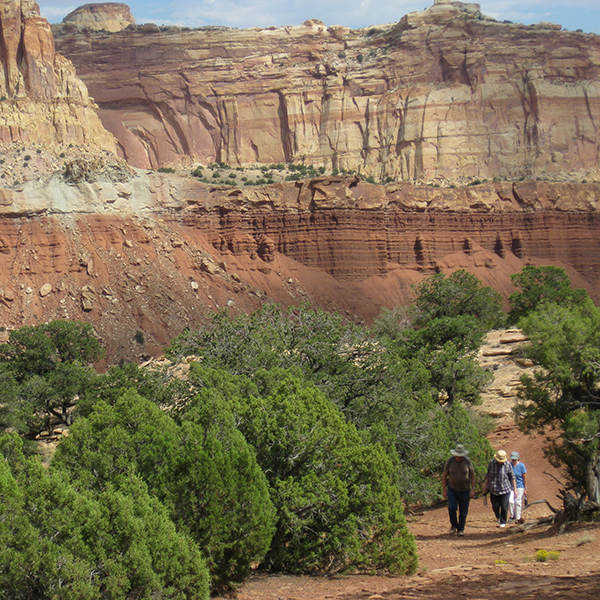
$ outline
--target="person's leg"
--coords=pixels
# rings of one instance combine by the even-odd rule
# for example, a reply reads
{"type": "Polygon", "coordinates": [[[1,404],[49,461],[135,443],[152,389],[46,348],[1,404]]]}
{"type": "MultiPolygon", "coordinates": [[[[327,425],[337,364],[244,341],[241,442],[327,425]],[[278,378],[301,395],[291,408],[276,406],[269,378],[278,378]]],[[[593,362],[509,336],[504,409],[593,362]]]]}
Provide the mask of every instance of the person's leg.
{"type": "Polygon", "coordinates": [[[448,500],[448,509],[449,517],[451,525],[451,533],[456,532],[458,528],[457,511],[458,507],[459,499],[457,492],[450,487],[447,488],[448,500]]]}
{"type": "Polygon", "coordinates": [[[468,513],[470,500],[470,491],[464,492],[457,492],[458,498],[459,513],[458,526],[457,528],[460,535],[464,531],[468,513]]]}
{"type": "Polygon", "coordinates": [[[500,519],[500,496],[490,493],[490,499],[492,507],[493,510],[496,517],[496,519],[500,519]]]}
{"type": "Polygon", "coordinates": [[[517,496],[515,502],[515,508],[514,515],[515,521],[520,521],[522,514],[522,505],[525,488],[517,488],[517,496]]]}
{"type": "Polygon", "coordinates": [[[500,513],[499,517],[500,521],[500,525],[506,525],[508,519],[509,501],[510,497],[510,493],[506,493],[499,496],[500,504],[500,513]]]}
{"type": "Polygon", "coordinates": [[[516,508],[515,506],[516,498],[513,490],[510,492],[509,503],[509,517],[516,520],[515,514],[516,512],[516,508]]]}

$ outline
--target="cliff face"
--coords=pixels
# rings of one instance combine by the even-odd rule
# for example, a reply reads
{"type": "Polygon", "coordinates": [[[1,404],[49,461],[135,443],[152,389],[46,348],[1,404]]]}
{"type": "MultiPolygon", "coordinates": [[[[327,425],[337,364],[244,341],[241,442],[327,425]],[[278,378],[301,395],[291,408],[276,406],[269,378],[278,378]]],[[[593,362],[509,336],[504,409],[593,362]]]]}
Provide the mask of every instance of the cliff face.
{"type": "Polygon", "coordinates": [[[410,285],[435,272],[465,268],[507,296],[513,291],[509,277],[527,264],[553,264],[566,268],[575,286],[586,288],[596,301],[600,300],[600,184],[497,183],[450,190],[399,184],[383,187],[363,183],[352,177],[324,178],[252,189],[203,185],[192,178],[158,174],[131,174],[109,171],[114,177],[83,178],[67,184],[59,175],[44,181],[31,181],[0,193],[0,325],[9,328],[57,318],[77,318],[94,323],[113,361],[156,355],[182,328],[199,325],[211,310],[252,311],[268,300],[292,306],[304,300],[370,324],[383,307],[405,304],[413,298],[410,285]],[[144,331],[145,344],[135,343],[135,332],[144,331]]]}
{"type": "Polygon", "coordinates": [[[236,164],[302,161],[331,168],[360,169],[364,174],[393,180],[543,177],[586,171],[597,174],[600,163],[600,36],[566,31],[548,23],[531,26],[503,23],[481,16],[478,5],[439,1],[424,12],[406,14],[399,23],[357,31],[311,21],[300,27],[239,30],[220,28],[188,29],[142,25],[114,34],[76,33],[55,25],[56,42],[60,52],[71,59],[99,105],[102,122],[118,138],[122,154],[135,166],[154,167],[182,160],[236,164]]]}
{"type": "Polygon", "coordinates": [[[112,151],[116,150],[114,138],[104,128],[97,116],[97,107],[88,95],[85,85],[76,76],[72,63],[56,52],[52,33],[48,22],[40,17],[38,4],[31,0],[0,0],[0,143],[19,141],[30,143],[59,144],[84,144],[88,146],[112,151]]]}

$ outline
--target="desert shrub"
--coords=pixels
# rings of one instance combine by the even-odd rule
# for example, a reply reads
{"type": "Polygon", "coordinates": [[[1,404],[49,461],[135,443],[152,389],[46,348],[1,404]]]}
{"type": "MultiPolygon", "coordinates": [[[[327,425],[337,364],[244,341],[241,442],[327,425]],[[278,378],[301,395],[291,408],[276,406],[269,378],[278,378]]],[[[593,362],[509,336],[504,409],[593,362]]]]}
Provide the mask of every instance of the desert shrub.
{"type": "Polygon", "coordinates": [[[511,275],[511,281],[518,289],[509,298],[511,309],[508,320],[512,323],[518,323],[521,318],[525,317],[545,302],[549,302],[566,306],[582,306],[591,302],[586,291],[580,288],[572,288],[570,280],[565,270],[554,266],[539,266],[527,265],[518,273],[511,275]]]}
{"type": "Polygon", "coordinates": [[[40,325],[24,327],[11,331],[7,342],[0,345],[0,377],[5,387],[5,393],[0,411],[0,426],[13,429],[24,434],[36,434],[58,422],[69,425],[72,419],[72,410],[76,398],[83,394],[95,376],[95,370],[87,364],[104,354],[90,324],[74,321],[56,321],[40,325]]]}
{"type": "Polygon", "coordinates": [[[273,518],[266,482],[251,449],[233,425],[233,421],[225,406],[210,404],[210,419],[202,412],[195,422],[179,426],[156,406],[133,391],[127,391],[112,406],[102,401],[96,403],[88,417],[78,419],[71,429],[70,436],[59,445],[53,461],[54,467],[67,471],[81,488],[102,489],[133,473],[145,481],[150,491],[168,508],[171,518],[198,543],[207,557],[213,588],[217,591],[232,589],[242,581],[253,562],[261,559],[270,541],[273,518]]]}
{"type": "Polygon", "coordinates": [[[447,276],[442,273],[435,274],[424,280],[416,286],[415,290],[417,297],[415,304],[415,321],[418,327],[425,325],[430,320],[442,317],[471,316],[476,319],[478,324],[484,331],[493,327],[499,326],[504,323],[500,294],[491,288],[483,286],[482,282],[474,275],[461,269],[447,276]]]}
{"type": "MultiPolygon", "coordinates": [[[[238,378],[236,393],[231,383],[223,382],[227,389],[238,426],[250,444],[255,448],[258,462],[269,481],[272,499],[277,509],[276,531],[264,563],[273,569],[297,572],[336,572],[351,569],[384,570],[395,573],[413,573],[417,565],[416,546],[407,529],[393,465],[383,448],[360,434],[354,426],[347,423],[337,408],[314,386],[278,371],[257,373],[253,383],[238,378]]],[[[215,373],[199,370],[192,380],[217,383],[215,373]]],[[[206,398],[215,392],[207,390],[206,398]]]]}
{"type": "Polygon", "coordinates": [[[4,457],[0,466],[0,596],[19,599],[113,600],[131,598],[171,598],[181,600],[191,597],[208,600],[209,578],[205,563],[196,544],[187,535],[178,532],[161,503],[148,494],[145,484],[136,476],[129,476],[96,492],[76,489],[65,473],[43,467],[37,457],[26,459],[21,452],[15,438],[0,438],[0,448],[4,457]]]}

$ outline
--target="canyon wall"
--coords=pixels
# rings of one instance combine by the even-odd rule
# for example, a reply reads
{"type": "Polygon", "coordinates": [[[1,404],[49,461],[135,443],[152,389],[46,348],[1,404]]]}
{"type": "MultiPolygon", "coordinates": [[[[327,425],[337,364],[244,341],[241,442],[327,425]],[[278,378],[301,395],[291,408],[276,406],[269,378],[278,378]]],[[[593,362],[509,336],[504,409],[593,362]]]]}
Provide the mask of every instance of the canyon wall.
{"type": "Polygon", "coordinates": [[[121,154],[132,164],[145,168],[187,162],[225,162],[231,164],[302,162],[329,168],[358,170],[379,180],[453,180],[534,177],[554,179],[567,175],[597,179],[600,162],[600,35],[564,31],[557,25],[543,23],[529,26],[500,22],[482,15],[478,5],[438,0],[431,8],[404,16],[398,23],[358,30],[308,20],[303,26],[242,30],[214,27],[195,29],[138,25],[117,33],[76,32],[64,25],[53,26],[59,51],[72,60],[98,105],[103,123],[119,141],[121,154]]]}
{"type": "Polygon", "coordinates": [[[509,276],[528,264],[564,266],[573,282],[600,303],[600,186],[598,182],[600,98],[600,37],[561,30],[547,23],[529,27],[502,23],[481,16],[477,5],[439,2],[423,12],[409,14],[398,23],[357,31],[310,21],[299,27],[240,30],[217,28],[191,29],[130,24],[126,7],[82,9],[54,29],[59,50],[72,58],[98,104],[104,125],[117,137],[121,154],[137,167],[180,166],[174,174],[132,168],[109,152],[115,139],[102,127],[94,104],[70,62],[55,51],[50,29],[31,0],[0,0],[0,94],[1,181],[0,194],[0,342],[10,329],[59,318],[88,320],[94,324],[113,362],[155,356],[182,328],[200,325],[213,309],[249,312],[270,301],[292,306],[304,301],[370,324],[383,308],[411,302],[413,285],[433,273],[465,268],[508,297],[513,290],[509,276]],[[239,163],[303,162],[329,169],[359,169],[362,174],[395,181],[376,186],[348,173],[256,186],[241,185],[251,172],[229,170],[229,185],[203,182],[189,174],[192,161],[239,163]]]}
{"type": "Polygon", "coordinates": [[[98,118],[97,107],[90,98],[84,84],[77,78],[72,63],[56,52],[52,33],[48,22],[40,17],[38,4],[32,0],[0,0],[0,144],[17,141],[48,144],[80,144],[110,151],[116,151],[115,140],[104,128],[98,118]]]}

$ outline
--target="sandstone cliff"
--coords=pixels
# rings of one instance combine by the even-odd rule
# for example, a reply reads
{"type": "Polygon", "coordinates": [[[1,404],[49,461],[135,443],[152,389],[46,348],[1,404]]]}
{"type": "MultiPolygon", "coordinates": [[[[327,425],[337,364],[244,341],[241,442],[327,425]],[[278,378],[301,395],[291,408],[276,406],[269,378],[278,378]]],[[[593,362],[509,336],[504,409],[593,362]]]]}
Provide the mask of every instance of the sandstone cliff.
{"type": "Polygon", "coordinates": [[[305,26],[241,30],[211,27],[195,29],[141,25],[116,34],[77,33],[55,25],[57,48],[73,61],[99,107],[103,123],[118,139],[122,153],[132,165],[155,167],[183,160],[237,164],[295,161],[342,169],[356,169],[379,180],[389,177],[395,180],[534,177],[553,178],[589,170],[585,177],[597,177],[600,160],[600,36],[566,31],[551,23],[528,26],[500,22],[482,15],[478,5],[439,1],[422,12],[408,14],[395,24],[358,30],[308,21],[305,26]]]}
{"type": "Polygon", "coordinates": [[[311,21],[300,27],[260,30],[188,29],[133,25],[117,33],[95,33],[70,22],[57,27],[60,48],[70,53],[100,103],[103,122],[118,136],[122,153],[133,163],[143,166],[196,160],[241,163],[299,161],[396,179],[492,177],[516,179],[461,187],[417,185],[399,180],[379,187],[347,174],[258,187],[241,186],[241,172],[226,184],[201,182],[184,169],[173,175],[132,169],[106,152],[92,151],[108,139],[95,114],[94,105],[70,63],[54,52],[50,30],[33,3],[15,0],[1,4],[3,89],[6,97],[0,104],[0,141],[22,140],[3,149],[0,196],[0,338],[6,329],[62,317],[92,321],[103,339],[111,361],[134,360],[155,354],[185,327],[198,325],[211,310],[251,311],[272,300],[289,306],[304,301],[370,323],[382,309],[411,301],[411,285],[434,272],[466,268],[507,297],[511,292],[510,276],[527,264],[553,264],[566,268],[573,283],[600,301],[600,183],[518,180],[525,172],[559,180],[572,171],[594,171],[598,165],[600,39],[547,26],[506,25],[481,17],[476,5],[442,4],[374,30],[354,31],[311,21]],[[54,156],[47,142],[74,142],[54,156]]]}
{"type": "Polygon", "coordinates": [[[114,138],[104,128],[97,116],[97,107],[88,95],[86,87],[76,76],[72,63],[56,52],[52,33],[48,22],[40,17],[38,4],[32,0],[0,0],[0,144],[18,141],[49,144],[80,144],[112,151],[116,150],[114,138]]]}

